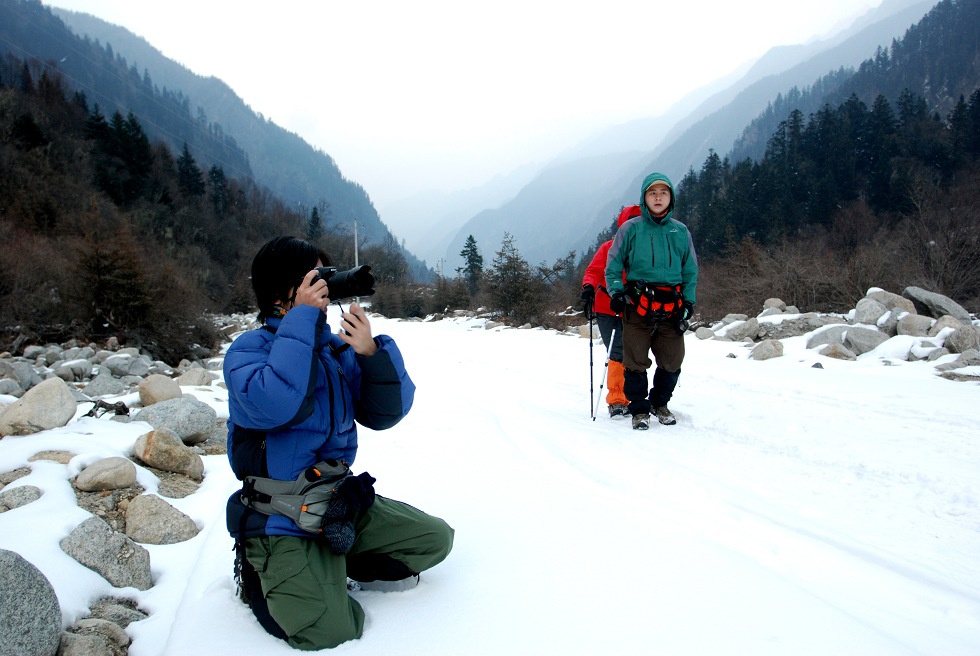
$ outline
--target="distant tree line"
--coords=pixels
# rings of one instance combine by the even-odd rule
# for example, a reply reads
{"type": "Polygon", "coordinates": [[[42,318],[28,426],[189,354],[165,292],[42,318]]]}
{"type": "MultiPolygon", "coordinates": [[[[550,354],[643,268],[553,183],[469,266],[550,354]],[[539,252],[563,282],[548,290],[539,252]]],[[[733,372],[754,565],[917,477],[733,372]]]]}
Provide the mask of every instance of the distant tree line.
{"type": "Polygon", "coordinates": [[[835,108],[827,105],[807,120],[795,109],[772,136],[760,161],[747,159],[734,163],[711,152],[698,172],[691,170],[680,182],[676,217],[691,228],[699,255],[708,264],[737,259],[789,258],[795,262],[792,268],[769,262],[770,273],[760,263],[758,288],[772,290],[787,289],[792,279],[807,278],[804,289],[792,289],[794,301],[814,309],[831,310],[848,307],[869,285],[903,287],[913,283],[975,305],[980,296],[980,216],[976,214],[977,165],[980,154],[980,88],[967,99],[961,96],[947,117],[932,113],[922,98],[905,89],[896,101],[896,107],[879,95],[870,109],[854,96],[835,108]],[[801,273],[816,268],[811,276],[801,273]]]}
{"type": "MultiPolygon", "coordinates": [[[[276,234],[310,235],[344,269],[354,265],[354,238],[350,228],[323,222],[331,213],[327,198],[308,216],[290,207],[248,178],[229,177],[219,165],[203,170],[186,144],[177,158],[163,142],[150,142],[135,114],[106,116],[81,93],[69,93],[58,72],[8,57],[0,63],[0,229],[5,245],[0,267],[0,348],[9,348],[13,343],[94,339],[112,334],[170,361],[186,356],[193,343],[213,348],[219,338],[210,322],[202,319],[208,313],[251,311],[254,304],[247,273],[257,247],[276,234]]],[[[371,262],[380,285],[407,285],[407,263],[396,243],[368,244],[358,244],[361,262],[371,262]]]]}

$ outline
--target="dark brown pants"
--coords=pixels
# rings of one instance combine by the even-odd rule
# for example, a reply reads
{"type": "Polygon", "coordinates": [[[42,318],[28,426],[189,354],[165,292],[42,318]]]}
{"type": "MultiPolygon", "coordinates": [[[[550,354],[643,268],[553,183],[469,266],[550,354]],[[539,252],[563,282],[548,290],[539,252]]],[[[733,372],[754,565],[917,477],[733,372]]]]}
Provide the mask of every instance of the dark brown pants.
{"type": "Polygon", "coordinates": [[[685,354],[684,336],[678,333],[674,323],[669,321],[652,323],[637,315],[633,306],[628,306],[624,314],[623,343],[625,375],[624,391],[630,402],[630,409],[632,414],[649,414],[651,406],[656,407],[665,406],[670,399],[677,382],[685,354]],[[647,371],[656,361],[653,388],[648,389],[647,371]]]}

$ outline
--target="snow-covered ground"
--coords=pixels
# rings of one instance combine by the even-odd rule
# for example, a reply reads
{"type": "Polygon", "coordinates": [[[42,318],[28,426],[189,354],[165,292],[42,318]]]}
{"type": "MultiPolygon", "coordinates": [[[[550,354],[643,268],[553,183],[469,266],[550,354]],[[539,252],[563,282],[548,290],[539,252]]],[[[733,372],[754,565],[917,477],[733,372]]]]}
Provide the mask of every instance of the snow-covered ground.
{"type": "MultiPolygon", "coordinates": [[[[445,518],[456,530],[455,549],[444,563],[423,575],[419,587],[403,593],[356,592],[368,615],[364,637],[332,650],[339,654],[511,654],[925,654],[980,654],[980,386],[938,378],[933,363],[893,361],[873,352],[852,363],[828,359],[806,350],[804,336],[784,341],[784,357],[754,362],[743,344],[687,338],[688,354],[672,405],[678,425],[633,432],[628,422],[591,417],[589,340],[544,330],[483,329],[480,319],[401,323],[374,316],[373,331],[395,337],[418,387],[414,411],[388,432],[362,431],[355,469],[376,476],[378,491],[445,518]]],[[[224,527],[224,500],[237,486],[223,456],[205,456],[206,478],[197,494],[169,501],[203,528],[197,537],[179,545],[149,546],[155,587],[145,592],[117,589],[61,552],[57,542],[88,516],[75,503],[68,479],[98,457],[126,454],[148,425],[113,423],[107,418],[75,420],[63,428],[0,441],[0,472],[29,465],[34,471],[11,485],[34,484],[45,492],[39,501],[0,515],[0,548],[15,550],[36,565],[54,584],[67,624],[84,616],[91,601],[106,594],[133,598],[151,616],[129,626],[132,656],[294,654],[287,645],[265,634],[234,594],[231,542],[224,527]],[[68,466],[27,459],[45,449],[69,449],[79,454],[68,466]]],[[[184,389],[227,415],[224,389],[214,384],[210,390],[184,389]]],[[[592,393],[597,395],[605,353],[598,339],[593,348],[592,393]]],[[[142,469],[139,482],[154,493],[156,477],[142,469]]]]}

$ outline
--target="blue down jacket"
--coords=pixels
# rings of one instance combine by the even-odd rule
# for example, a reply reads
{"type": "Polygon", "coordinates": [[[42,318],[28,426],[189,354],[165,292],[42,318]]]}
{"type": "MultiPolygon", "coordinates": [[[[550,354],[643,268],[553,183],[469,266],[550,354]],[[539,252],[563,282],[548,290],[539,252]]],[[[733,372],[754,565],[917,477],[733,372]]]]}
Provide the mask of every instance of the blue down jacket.
{"type": "MultiPolygon", "coordinates": [[[[375,336],[379,349],[371,358],[358,355],[328,328],[324,313],[312,306],[296,306],[283,319],[269,319],[265,327],[240,335],[229,348],[224,359],[224,376],[229,395],[228,454],[233,472],[241,480],[250,475],[293,481],[304,470],[319,461],[332,458],[353,464],[357,450],[356,422],[377,431],[392,427],[410,411],[416,389],[407,372],[399,349],[389,336],[375,336]]],[[[228,500],[226,517],[229,532],[236,538],[263,535],[288,535],[311,537],[285,516],[263,514],[246,509],[235,492],[228,500]]]]}

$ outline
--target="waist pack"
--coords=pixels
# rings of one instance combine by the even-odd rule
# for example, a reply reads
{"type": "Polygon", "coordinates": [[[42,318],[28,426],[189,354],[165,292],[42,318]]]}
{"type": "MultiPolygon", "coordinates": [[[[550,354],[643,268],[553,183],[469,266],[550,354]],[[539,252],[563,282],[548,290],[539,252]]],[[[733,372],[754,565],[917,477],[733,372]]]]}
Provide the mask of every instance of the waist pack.
{"type": "Polygon", "coordinates": [[[319,462],[305,470],[293,482],[254,476],[245,477],[240,498],[244,505],[265,514],[277,514],[289,517],[300,529],[313,534],[322,534],[327,523],[346,519],[347,509],[339,509],[336,502],[342,499],[335,499],[342,484],[353,475],[345,462],[331,459],[319,462]]]}
{"type": "Polygon", "coordinates": [[[681,286],[657,285],[649,283],[641,283],[633,282],[631,286],[631,294],[636,312],[639,316],[654,321],[665,321],[680,317],[684,302],[681,286]]]}

